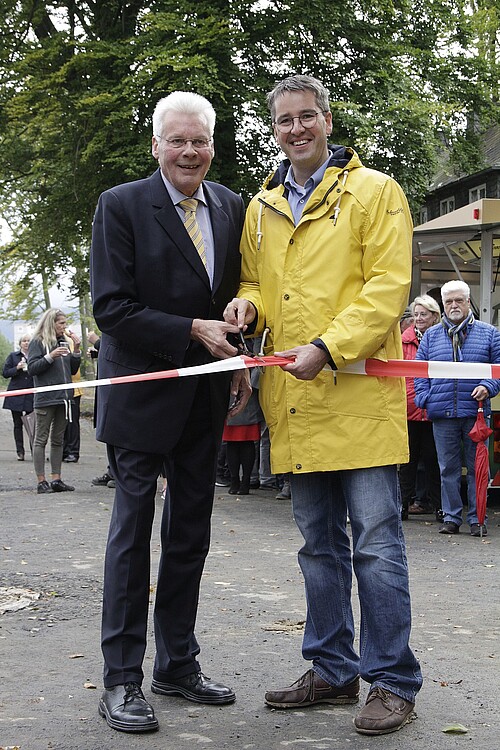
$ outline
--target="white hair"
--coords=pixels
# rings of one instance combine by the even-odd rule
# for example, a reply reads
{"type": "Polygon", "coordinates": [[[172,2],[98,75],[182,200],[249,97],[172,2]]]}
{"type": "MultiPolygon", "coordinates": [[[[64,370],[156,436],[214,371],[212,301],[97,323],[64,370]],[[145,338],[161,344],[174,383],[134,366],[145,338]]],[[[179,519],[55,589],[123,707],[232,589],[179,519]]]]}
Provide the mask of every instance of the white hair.
{"type": "Polygon", "coordinates": [[[464,282],[459,280],[453,280],[445,283],[441,288],[441,297],[444,303],[446,295],[455,292],[461,292],[465,295],[466,299],[470,299],[470,289],[468,285],[464,282]]]}
{"type": "Polygon", "coordinates": [[[157,102],[153,115],[153,135],[158,136],[162,136],[163,121],[167,112],[174,112],[199,116],[206,123],[212,138],[214,131],[216,118],[216,114],[212,105],[207,99],[200,95],[192,92],[179,91],[175,91],[157,102]]]}

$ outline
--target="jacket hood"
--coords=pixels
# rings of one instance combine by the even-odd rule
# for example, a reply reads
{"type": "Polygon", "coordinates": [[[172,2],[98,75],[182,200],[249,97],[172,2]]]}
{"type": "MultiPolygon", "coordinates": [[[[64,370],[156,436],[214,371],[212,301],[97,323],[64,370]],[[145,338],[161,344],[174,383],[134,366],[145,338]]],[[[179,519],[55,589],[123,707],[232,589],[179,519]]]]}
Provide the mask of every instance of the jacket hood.
{"type": "MultiPolygon", "coordinates": [[[[354,149],[340,145],[328,144],[328,149],[330,153],[330,159],[327,167],[336,167],[340,169],[348,167],[349,169],[362,166],[362,164],[354,149]]],[[[283,183],[291,163],[289,159],[284,159],[280,164],[276,170],[267,177],[263,184],[263,189],[272,189],[283,183]]]]}

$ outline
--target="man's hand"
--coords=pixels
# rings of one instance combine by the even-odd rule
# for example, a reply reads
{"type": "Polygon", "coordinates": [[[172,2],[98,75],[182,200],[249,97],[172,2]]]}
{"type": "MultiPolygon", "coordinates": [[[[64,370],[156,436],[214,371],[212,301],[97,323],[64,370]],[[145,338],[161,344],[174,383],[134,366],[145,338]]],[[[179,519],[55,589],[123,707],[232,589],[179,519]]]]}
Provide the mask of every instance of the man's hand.
{"type": "Polygon", "coordinates": [[[227,324],[228,323],[237,326],[239,330],[244,330],[255,319],[256,311],[254,306],[248,300],[244,299],[233,298],[232,302],[229,302],[224,311],[223,317],[227,324]]]}
{"type": "Polygon", "coordinates": [[[483,401],[489,397],[489,393],[486,387],[480,385],[475,387],[471,394],[472,398],[478,401],[483,401]]]}
{"type": "Polygon", "coordinates": [[[292,348],[290,350],[279,352],[275,352],[275,355],[295,359],[292,363],[280,366],[282,369],[290,373],[300,380],[313,380],[322,369],[329,359],[328,354],[322,349],[312,344],[308,344],[292,348]]]}
{"type": "Polygon", "coordinates": [[[231,405],[228,411],[228,416],[231,417],[235,416],[244,409],[252,393],[252,387],[250,381],[249,371],[245,369],[246,370],[238,370],[233,373],[230,392],[231,394],[231,405]]]}
{"type": "Polygon", "coordinates": [[[226,337],[227,333],[239,334],[239,328],[235,325],[231,325],[226,322],[211,320],[194,319],[192,324],[191,333],[191,338],[199,342],[216,358],[221,359],[232,357],[238,355],[238,350],[227,341],[226,337]]]}

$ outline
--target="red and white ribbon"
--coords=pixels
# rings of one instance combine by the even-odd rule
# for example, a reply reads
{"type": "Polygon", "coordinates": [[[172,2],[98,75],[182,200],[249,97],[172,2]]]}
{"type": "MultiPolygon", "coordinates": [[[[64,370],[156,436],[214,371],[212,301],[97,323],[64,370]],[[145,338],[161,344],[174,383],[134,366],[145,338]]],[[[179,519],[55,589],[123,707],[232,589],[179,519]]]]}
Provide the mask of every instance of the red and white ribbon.
{"type": "Polygon", "coordinates": [[[339,373],[346,372],[353,374],[360,374],[381,377],[413,377],[437,379],[463,379],[467,380],[500,379],[500,364],[461,362],[402,360],[393,360],[383,361],[369,358],[347,366],[339,373]]]}
{"type": "MultiPolygon", "coordinates": [[[[500,364],[481,363],[404,360],[393,360],[383,361],[369,358],[347,366],[335,374],[340,378],[343,373],[365,375],[379,377],[409,377],[476,380],[489,379],[500,379],[500,364]]],[[[279,366],[291,363],[291,359],[277,356],[249,357],[242,355],[237,357],[230,358],[206,364],[157,372],[152,372],[86,381],[81,381],[0,392],[0,397],[7,397],[68,389],[99,387],[119,384],[159,380],[232,371],[258,367],[279,366]]]]}

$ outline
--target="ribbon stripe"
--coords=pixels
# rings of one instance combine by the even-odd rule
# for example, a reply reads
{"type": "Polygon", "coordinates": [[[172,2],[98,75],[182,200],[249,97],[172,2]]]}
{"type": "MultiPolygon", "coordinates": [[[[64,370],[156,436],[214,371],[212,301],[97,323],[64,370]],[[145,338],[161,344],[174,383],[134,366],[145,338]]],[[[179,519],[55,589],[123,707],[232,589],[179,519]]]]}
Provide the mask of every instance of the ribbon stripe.
{"type": "MultiPolygon", "coordinates": [[[[335,373],[337,377],[342,377],[342,373],[365,375],[379,377],[417,377],[426,378],[479,380],[486,379],[500,379],[500,364],[479,363],[405,360],[391,360],[385,361],[369,359],[349,365],[335,373]]],[[[67,383],[0,392],[0,397],[7,397],[68,389],[97,387],[192,376],[226,372],[257,367],[280,366],[293,362],[288,358],[275,356],[251,357],[242,355],[235,357],[186,368],[144,373],[111,378],[67,383]]]]}

